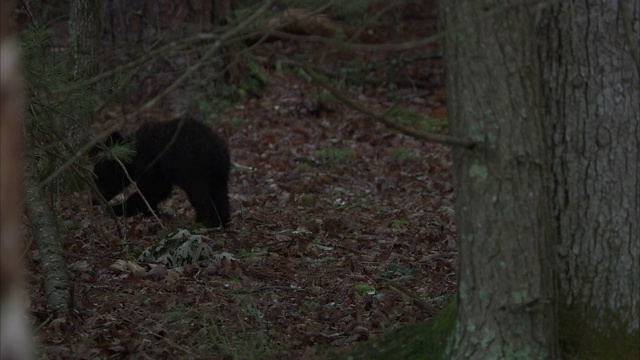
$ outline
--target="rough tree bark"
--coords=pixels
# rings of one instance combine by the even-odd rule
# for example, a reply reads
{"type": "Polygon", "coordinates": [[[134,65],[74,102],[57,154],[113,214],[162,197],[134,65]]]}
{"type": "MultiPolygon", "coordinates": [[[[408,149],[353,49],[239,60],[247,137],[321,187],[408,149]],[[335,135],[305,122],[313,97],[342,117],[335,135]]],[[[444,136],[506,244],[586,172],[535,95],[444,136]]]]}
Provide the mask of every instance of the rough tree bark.
{"type": "MultiPolygon", "coordinates": [[[[629,10],[632,34],[627,34],[618,1],[596,0],[561,1],[545,16],[541,34],[546,37],[541,52],[544,68],[543,95],[546,99],[545,108],[549,118],[548,137],[553,140],[554,205],[560,237],[559,268],[561,291],[561,329],[566,328],[563,333],[578,334],[582,342],[605,342],[623,339],[639,354],[640,296],[640,77],[629,48],[637,47],[640,31],[640,1],[626,0],[629,10]],[[587,326],[599,331],[598,335],[588,336],[584,331],[587,326]]],[[[603,349],[621,348],[618,344],[603,349]]]]}
{"type": "Polygon", "coordinates": [[[446,85],[452,135],[461,138],[470,138],[478,144],[472,149],[455,147],[453,153],[459,252],[458,309],[457,322],[448,350],[448,358],[469,359],[489,359],[556,358],[558,354],[554,270],[554,231],[551,204],[540,93],[539,70],[535,33],[535,12],[516,1],[493,1],[454,0],[439,2],[444,30],[452,30],[445,43],[446,85]],[[499,14],[489,21],[474,21],[478,16],[493,11],[499,14]]]}
{"type": "Polygon", "coordinates": [[[98,55],[101,44],[100,39],[102,28],[102,4],[101,0],[74,0],[70,2],[69,25],[70,45],[73,61],[72,75],[79,77],[89,77],[95,75],[98,70],[98,55]]]}
{"type": "MultiPolygon", "coordinates": [[[[473,22],[474,17],[495,9],[488,0],[481,3],[458,1],[440,2],[449,29],[461,26],[448,37],[445,52],[448,74],[448,96],[454,135],[462,138],[468,132],[481,146],[470,151],[454,149],[460,252],[459,314],[457,327],[452,341],[451,353],[459,357],[485,357],[502,340],[530,333],[529,355],[554,356],[555,339],[540,337],[543,326],[548,326],[550,335],[555,334],[552,305],[556,300],[545,284],[560,284],[559,338],[571,353],[592,358],[636,358],[640,353],[638,338],[640,323],[640,147],[640,75],[633,57],[640,31],[640,1],[575,0],[534,4],[531,16],[522,2],[512,2],[510,9],[487,23],[473,22]],[[516,316],[504,316],[514,281],[517,277],[526,286],[531,282],[540,284],[539,298],[532,303],[543,307],[526,307],[533,325],[523,321],[517,331],[516,316]],[[521,190],[538,189],[538,181],[549,184],[554,218],[550,225],[542,210],[548,207],[545,190],[532,191],[530,201],[516,190],[513,196],[506,194],[512,179],[520,183],[521,190]],[[520,260],[523,269],[538,269],[542,278],[528,277],[510,269],[508,260],[520,260]],[[511,244],[520,247],[521,254],[534,255],[521,260],[518,253],[510,259],[502,254],[512,249],[511,244]],[[491,284],[497,280],[504,281],[503,298],[491,295],[500,293],[491,284]],[[535,236],[531,243],[521,244],[523,232],[535,236]],[[628,2],[628,15],[623,14],[617,6],[628,2]],[[523,179],[517,169],[530,173],[530,179],[523,179]],[[526,136],[521,133],[533,125],[538,126],[526,136]],[[510,236],[514,240],[508,247],[503,240],[510,236]],[[505,263],[502,274],[494,265],[505,263]],[[556,264],[551,259],[556,250],[559,255],[556,264]],[[495,242],[481,242],[493,235],[495,242]],[[557,239],[558,248],[547,239],[557,239]],[[544,340],[549,351],[544,353],[544,340]]],[[[510,349],[525,350],[525,341],[511,341],[510,349]]]]}
{"type": "MultiPolygon", "coordinates": [[[[101,45],[102,17],[102,0],[72,0],[69,5],[69,43],[72,60],[71,73],[73,77],[80,79],[92,77],[98,73],[99,57],[99,52],[101,45]]],[[[68,119],[64,116],[59,120],[63,122],[62,126],[69,135],[68,140],[69,149],[73,152],[88,139],[87,129],[94,114],[90,111],[74,114],[68,119]]]]}

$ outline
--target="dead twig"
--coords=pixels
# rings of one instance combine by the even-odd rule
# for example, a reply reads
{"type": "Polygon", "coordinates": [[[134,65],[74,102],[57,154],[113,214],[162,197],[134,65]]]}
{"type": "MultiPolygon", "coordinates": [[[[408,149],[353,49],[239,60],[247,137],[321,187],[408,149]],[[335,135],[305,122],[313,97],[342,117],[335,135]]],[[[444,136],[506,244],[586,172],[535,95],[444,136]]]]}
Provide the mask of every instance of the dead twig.
{"type": "Polygon", "coordinates": [[[295,288],[284,286],[264,286],[255,289],[249,290],[240,290],[234,291],[234,294],[253,294],[264,291],[276,290],[287,291],[296,291],[305,292],[310,294],[312,293],[310,290],[302,288],[295,288]]]}
{"type": "Polygon", "coordinates": [[[127,323],[133,326],[143,330],[149,334],[153,335],[157,339],[161,339],[167,342],[168,344],[190,356],[198,359],[202,358],[204,357],[192,351],[188,348],[179,344],[178,344],[167,337],[163,335],[153,331],[150,329],[144,326],[139,323],[136,323],[126,318],[122,317],[118,317],[118,320],[124,323],[127,323]]]}
{"type": "Polygon", "coordinates": [[[379,287],[387,287],[405,297],[409,298],[413,303],[427,312],[431,316],[435,316],[440,313],[440,310],[428,303],[423,300],[418,296],[402,285],[396,282],[385,280],[387,279],[378,279],[379,287]]]}

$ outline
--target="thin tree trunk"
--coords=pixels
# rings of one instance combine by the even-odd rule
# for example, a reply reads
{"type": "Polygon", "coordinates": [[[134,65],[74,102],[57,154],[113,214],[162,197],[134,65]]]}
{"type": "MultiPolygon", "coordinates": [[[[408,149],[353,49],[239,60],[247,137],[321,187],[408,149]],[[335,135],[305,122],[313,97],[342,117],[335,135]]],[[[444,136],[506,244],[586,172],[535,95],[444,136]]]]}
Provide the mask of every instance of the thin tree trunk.
{"type": "MultiPolygon", "coordinates": [[[[71,74],[78,79],[90,78],[98,73],[98,58],[101,45],[102,17],[102,0],[72,0],[69,5],[69,38],[72,61],[71,74]]],[[[91,110],[82,112],[78,111],[59,118],[57,126],[58,131],[63,130],[67,137],[68,158],[88,139],[87,129],[89,129],[91,120],[95,115],[91,110]]],[[[57,184],[65,184],[69,182],[69,177],[56,179],[57,184]]]]}
{"type": "Polygon", "coordinates": [[[98,55],[101,44],[100,39],[102,28],[102,5],[100,0],[73,0],[70,4],[69,24],[70,44],[71,52],[73,59],[73,64],[72,75],[79,77],[89,77],[95,75],[98,70],[98,55]]]}
{"type": "Polygon", "coordinates": [[[552,13],[542,16],[549,21],[541,27],[548,40],[541,54],[544,65],[544,93],[549,120],[548,137],[553,140],[554,160],[552,166],[555,183],[554,202],[560,237],[559,263],[562,306],[561,328],[566,328],[565,333],[581,333],[585,327],[592,327],[602,332],[596,338],[621,340],[620,331],[627,334],[626,340],[640,354],[638,337],[627,335],[640,329],[640,92],[640,75],[632,57],[629,44],[637,47],[640,30],[640,1],[627,1],[635,33],[627,36],[617,2],[605,0],[589,1],[560,1],[552,13]],[[630,37],[636,44],[627,42],[630,37]]]}
{"type": "Polygon", "coordinates": [[[231,2],[228,0],[212,0],[213,5],[211,12],[211,21],[214,25],[219,26],[223,26],[229,24],[232,20],[232,11],[231,2]]]}
{"type": "Polygon", "coordinates": [[[543,123],[539,105],[539,64],[537,60],[534,16],[525,5],[499,9],[500,1],[455,0],[439,2],[441,14],[444,18],[444,30],[457,29],[446,39],[444,57],[447,76],[447,98],[453,136],[472,139],[478,143],[473,149],[453,148],[459,254],[458,312],[456,325],[448,351],[449,357],[458,359],[523,358],[556,358],[558,354],[555,298],[554,249],[554,233],[543,123]],[[478,15],[497,10],[497,16],[489,21],[473,21],[478,15]]]}

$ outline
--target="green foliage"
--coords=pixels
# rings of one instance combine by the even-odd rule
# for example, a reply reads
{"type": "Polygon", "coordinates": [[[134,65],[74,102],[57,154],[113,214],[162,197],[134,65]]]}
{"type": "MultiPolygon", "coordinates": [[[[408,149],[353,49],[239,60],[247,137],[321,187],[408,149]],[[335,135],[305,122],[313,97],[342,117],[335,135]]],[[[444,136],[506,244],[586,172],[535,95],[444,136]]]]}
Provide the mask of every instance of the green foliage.
{"type": "Polygon", "coordinates": [[[41,121],[40,125],[52,125],[47,123],[53,120],[70,121],[76,119],[85,119],[92,116],[99,105],[103,105],[105,99],[113,99],[114,94],[121,94],[130,88],[127,78],[120,74],[116,74],[111,80],[100,83],[85,84],[86,79],[75,78],[71,75],[68,56],[52,47],[53,33],[51,29],[34,24],[25,30],[22,34],[22,50],[25,67],[24,72],[26,85],[29,91],[30,119],[36,121],[41,121]],[[78,89],[73,91],[68,91],[69,87],[78,89]]]}
{"type": "Polygon", "coordinates": [[[315,203],[315,198],[313,194],[301,194],[298,198],[297,200],[301,205],[310,207],[314,205],[315,203]]]}
{"type": "Polygon", "coordinates": [[[339,165],[343,165],[347,163],[352,160],[353,156],[352,151],[347,149],[340,149],[329,147],[315,152],[315,156],[328,165],[333,166],[339,165]]]}
{"type": "MultiPolygon", "coordinates": [[[[239,332],[223,322],[216,312],[209,309],[198,309],[178,303],[172,312],[167,312],[164,316],[165,327],[168,331],[167,338],[174,334],[191,333],[189,346],[214,358],[245,359],[255,359],[272,358],[282,346],[271,342],[266,331],[251,331],[239,332]]],[[[268,324],[260,320],[264,317],[261,312],[249,304],[237,310],[247,315],[245,320],[254,319],[258,323],[264,323],[259,328],[266,329],[268,324]]]]}
{"type": "Polygon", "coordinates": [[[359,294],[366,294],[375,293],[375,288],[372,286],[368,284],[357,284],[356,286],[355,284],[354,290],[359,294]]]}
{"type": "MultiPolygon", "coordinates": [[[[310,96],[315,102],[322,103],[336,103],[337,101],[335,97],[327,90],[322,88],[315,88],[315,89],[311,91],[310,96]]],[[[302,70],[301,73],[308,77],[302,70]]],[[[311,78],[310,80],[309,78],[308,82],[312,82],[311,78]]]]}
{"type": "Polygon", "coordinates": [[[411,109],[398,108],[390,110],[387,116],[400,124],[412,127],[424,131],[429,131],[434,132],[443,130],[448,127],[448,122],[445,120],[424,116],[411,109]]]}
{"type": "Polygon", "coordinates": [[[636,331],[631,334],[624,330],[627,326],[626,320],[618,314],[608,314],[603,321],[608,324],[608,329],[597,329],[594,325],[601,313],[596,309],[581,308],[576,306],[569,307],[563,304],[559,311],[559,338],[562,350],[566,358],[590,360],[640,359],[640,332],[636,331]]]}
{"type": "Polygon", "coordinates": [[[385,278],[390,278],[394,277],[396,273],[399,273],[405,275],[413,275],[417,273],[417,271],[403,266],[400,266],[394,263],[391,263],[387,265],[387,270],[384,274],[380,275],[385,278]]]}
{"type": "Polygon", "coordinates": [[[339,69],[339,75],[342,81],[348,86],[360,88],[365,84],[367,76],[371,71],[368,65],[359,57],[355,57],[349,60],[349,64],[339,69]]]}
{"type": "Polygon", "coordinates": [[[395,149],[394,150],[391,155],[391,160],[395,163],[399,165],[407,163],[413,161],[417,159],[417,157],[413,152],[412,150],[405,147],[399,147],[395,149]]]}
{"type": "Polygon", "coordinates": [[[100,160],[105,159],[109,160],[116,159],[120,160],[123,164],[128,164],[132,162],[136,154],[135,142],[131,142],[124,144],[116,144],[109,149],[109,151],[100,151],[97,155],[96,161],[100,160]]]}
{"type": "Polygon", "coordinates": [[[444,309],[442,313],[429,322],[431,326],[429,334],[430,336],[429,346],[434,359],[444,359],[448,340],[450,335],[453,333],[455,327],[457,315],[457,299],[454,298],[444,309]]]}
{"type": "MultiPolygon", "coordinates": [[[[88,137],[89,122],[100,107],[115,99],[127,89],[127,80],[120,74],[114,76],[112,80],[89,84],[84,79],[71,76],[68,53],[58,51],[53,46],[53,31],[47,27],[33,24],[21,33],[23,61],[24,65],[24,78],[28,96],[26,105],[28,121],[27,133],[30,144],[28,156],[36,166],[38,172],[37,176],[41,179],[47,178],[72,156],[88,137]]],[[[83,179],[88,175],[81,170],[87,167],[80,163],[75,163],[70,168],[74,172],[65,174],[59,185],[76,184],[75,178],[83,179]]]]}
{"type": "Polygon", "coordinates": [[[247,83],[245,83],[245,87],[247,84],[252,89],[260,89],[264,87],[269,84],[269,81],[263,70],[262,66],[255,61],[251,58],[246,60],[246,65],[250,76],[247,83]]]}
{"type": "Polygon", "coordinates": [[[392,222],[391,227],[394,228],[400,228],[404,226],[409,224],[410,223],[406,220],[396,220],[392,222]]]}

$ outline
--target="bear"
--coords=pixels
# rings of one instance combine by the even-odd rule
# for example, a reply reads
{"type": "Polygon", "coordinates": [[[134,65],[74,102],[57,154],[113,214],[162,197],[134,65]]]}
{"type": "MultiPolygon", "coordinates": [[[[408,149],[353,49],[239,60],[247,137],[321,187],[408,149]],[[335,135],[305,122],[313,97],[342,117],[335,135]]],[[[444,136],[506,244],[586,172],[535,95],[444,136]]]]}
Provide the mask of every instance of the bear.
{"type": "MultiPolygon", "coordinates": [[[[229,150],[225,141],[204,124],[190,118],[184,117],[165,122],[146,123],[132,135],[124,137],[118,132],[113,132],[101,147],[108,147],[118,144],[134,143],[135,152],[132,161],[124,164],[127,172],[136,183],[138,189],[144,196],[152,209],[156,212],[158,203],[169,196],[174,185],[184,190],[196,212],[196,221],[208,227],[228,227],[230,220],[230,208],[228,194],[228,183],[231,164],[229,150]]],[[[102,156],[95,162],[93,172],[98,190],[107,201],[122,192],[131,182],[119,163],[112,157],[102,156]]],[[[151,214],[140,193],[134,193],[123,203],[111,207],[117,216],[130,216],[138,213],[151,214]]]]}

